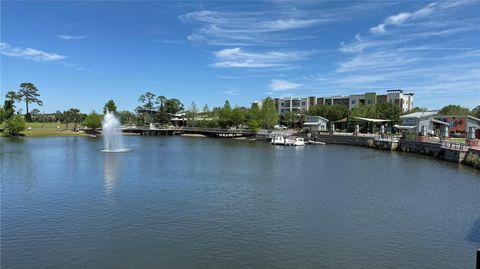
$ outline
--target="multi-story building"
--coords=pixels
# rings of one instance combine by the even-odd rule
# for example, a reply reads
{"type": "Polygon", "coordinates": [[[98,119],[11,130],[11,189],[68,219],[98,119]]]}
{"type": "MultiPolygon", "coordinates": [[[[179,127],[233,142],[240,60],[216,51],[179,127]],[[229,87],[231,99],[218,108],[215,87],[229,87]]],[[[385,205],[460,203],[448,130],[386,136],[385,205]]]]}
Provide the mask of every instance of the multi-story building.
{"type": "Polygon", "coordinates": [[[275,103],[277,110],[278,111],[280,115],[284,115],[284,113],[288,111],[292,112],[304,110],[302,111],[308,111],[310,106],[309,105],[309,98],[298,98],[291,97],[287,98],[278,98],[278,102],[276,97],[275,99],[275,103]]]}
{"type": "Polygon", "coordinates": [[[387,90],[387,101],[396,105],[403,111],[408,111],[412,109],[413,109],[413,93],[404,93],[403,90],[397,89],[399,90],[387,90]]]}
{"type": "MultiPolygon", "coordinates": [[[[356,94],[348,96],[318,97],[314,96],[306,97],[298,97],[276,98],[273,99],[278,112],[282,117],[286,111],[294,112],[302,110],[307,112],[312,106],[319,105],[331,106],[336,105],[343,106],[351,110],[352,109],[362,105],[373,105],[379,103],[384,103],[388,102],[396,105],[403,111],[408,111],[413,109],[413,93],[406,93],[402,90],[387,90],[387,93],[382,95],[378,95],[374,92],[369,92],[362,94],[356,94]]],[[[258,101],[253,103],[261,105],[258,101]]]]}
{"type": "Polygon", "coordinates": [[[350,95],[349,98],[349,108],[350,110],[359,106],[364,105],[365,105],[365,95],[363,94],[358,94],[354,95],[350,95]]]}

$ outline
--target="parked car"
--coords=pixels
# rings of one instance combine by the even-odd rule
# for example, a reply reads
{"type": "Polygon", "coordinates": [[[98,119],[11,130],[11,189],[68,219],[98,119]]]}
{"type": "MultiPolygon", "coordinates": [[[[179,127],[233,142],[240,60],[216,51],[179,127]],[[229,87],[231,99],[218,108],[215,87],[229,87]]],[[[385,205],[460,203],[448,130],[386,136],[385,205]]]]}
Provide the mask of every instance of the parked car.
{"type": "Polygon", "coordinates": [[[275,125],[274,128],[276,130],[285,130],[288,128],[286,126],[282,125],[275,125]]]}

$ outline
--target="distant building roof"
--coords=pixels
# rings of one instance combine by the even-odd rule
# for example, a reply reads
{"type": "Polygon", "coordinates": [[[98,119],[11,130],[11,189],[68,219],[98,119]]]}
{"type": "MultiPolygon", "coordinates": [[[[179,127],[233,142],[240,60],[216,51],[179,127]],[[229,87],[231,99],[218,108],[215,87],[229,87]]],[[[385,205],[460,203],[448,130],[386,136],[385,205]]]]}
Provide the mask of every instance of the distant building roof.
{"type": "Polygon", "coordinates": [[[480,119],[469,115],[438,115],[434,117],[437,118],[456,118],[454,117],[459,118],[466,117],[480,122],[480,119]]]}
{"type": "Polygon", "coordinates": [[[308,116],[307,115],[306,120],[310,122],[317,121],[319,120],[317,119],[320,119],[328,122],[329,120],[321,116],[308,116]]]}
{"type": "Polygon", "coordinates": [[[328,119],[325,118],[320,116],[308,116],[307,119],[307,121],[302,125],[307,126],[313,126],[320,125],[322,121],[328,122],[328,119]]]}
{"type": "Polygon", "coordinates": [[[400,118],[420,118],[433,116],[437,114],[439,112],[431,111],[429,112],[417,112],[400,116],[400,118]]]}

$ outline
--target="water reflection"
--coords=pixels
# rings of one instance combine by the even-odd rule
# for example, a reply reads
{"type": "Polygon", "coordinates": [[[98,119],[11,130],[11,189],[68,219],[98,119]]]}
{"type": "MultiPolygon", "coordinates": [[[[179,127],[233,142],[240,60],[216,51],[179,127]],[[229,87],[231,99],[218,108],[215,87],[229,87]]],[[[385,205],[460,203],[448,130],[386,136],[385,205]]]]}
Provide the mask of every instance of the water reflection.
{"type": "Polygon", "coordinates": [[[475,242],[480,242],[480,218],[479,218],[474,222],[473,226],[468,233],[465,239],[468,241],[475,242]]]}
{"type": "Polygon", "coordinates": [[[118,174],[119,164],[118,166],[119,161],[118,158],[119,158],[118,154],[104,154],[104,184],[107,194],[111,194],[113,191],[118,180],[118,174]]]}

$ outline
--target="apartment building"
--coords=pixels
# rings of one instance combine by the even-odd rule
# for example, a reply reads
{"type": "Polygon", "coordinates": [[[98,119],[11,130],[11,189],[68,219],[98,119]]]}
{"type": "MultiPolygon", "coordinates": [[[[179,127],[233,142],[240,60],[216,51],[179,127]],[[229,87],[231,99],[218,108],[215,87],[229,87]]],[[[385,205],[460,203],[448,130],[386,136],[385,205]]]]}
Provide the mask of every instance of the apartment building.
{"type": "Polygon", "coordinates": [[[403,111],[408,111],[414,108],[413,103],[413,93],[406,93],[405,94],[403,90],[397,89],[399,90],[387,90],[387,101],[396,105],[403,111]]]}
{"type": "Polygon", "coordinates": [[[288,98],[276,98],[274,99],[276,108],[280,115],[284,115],[284,113],[288,111],[292,112],[304,110],[302,111],[308,111],[310,106],[309,98],[302,98],[290,97],[288,98]]]}
{"type": "MultiPolygon", "coordinates": [[[[388,102],[396,105],[403,111],[407,111],[413,109],[413,93],[406,93],[400,89],[395,90],[387,90],[385,94],[378,94],[375,92],[369,92],[361,94],[355,94],[347,96],[317,97],[318,96],[300,97],[274,98],[275,107],[282,117],[286,111],[294,112],[302,110],[307,112],[312,106],[319,105],[331,106],[336,105],[343,106],[351,110],[356,107],[363,105],[373,105],[379,103],[384,103],[388,102]]],[[[254,101],[261,106],[261,102],[254,101]]]]}

